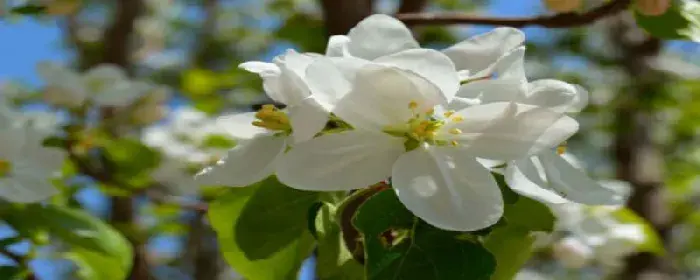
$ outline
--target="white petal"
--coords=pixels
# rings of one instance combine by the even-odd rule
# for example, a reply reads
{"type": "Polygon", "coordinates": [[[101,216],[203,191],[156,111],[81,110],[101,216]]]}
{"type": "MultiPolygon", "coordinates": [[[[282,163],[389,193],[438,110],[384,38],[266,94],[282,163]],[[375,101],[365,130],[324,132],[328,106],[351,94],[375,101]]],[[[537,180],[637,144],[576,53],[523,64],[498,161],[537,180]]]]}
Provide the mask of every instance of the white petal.
{"type": "Polygon", "coordinates": [[[425,112],[441,102],[438,98],[440,94],[439,89],[430,82],[411,73],[397,69],[373,64],[369,64],[359,71],[356,77],[353,89],[338,102],[333,113],[357,128],[381,131],[388,125],[403,125],[418,112],[425,112]],[[408,105],[414,102],[418,105],[413,111],[408,105]]]}
{"type": "Polygon", "coordinates": [[[350,41],[350,38],[344,35],[334,35],[329,38],[327,48],[325,54],[330,57],[340,57],[344,56],[347,51],[347,47],[350,41]]]}
{"type": "Polygon", "coordinates": [[[561,196],[555,191],[548,189],[546,183],[542,177],[543,170],[539,170],[532,161],[538,159],[535,157],[529,158],[512,162],[508,165],[504,173],[506,182],[512,190],[520,194],[542,202],[557,204],[570,202],[561,196]]]}
{"type": "Polygon", "coordinates": [[[486,69],[494,63],[504,54],[520,45],[524,42],[525,36],[520,30],[514,28],[500,27],[486,33],[474,36],[451,47],[442,51],[454,61],[458,70],[467,69],[475,76],[481,71],[486,69]]]}
{"type": "Polygon", "coordinates": [[[536,154],[546,149],[555,147],[567,139],[578,130],[578,123],[573,119],[560,113],[534,106],[507,102],[498,102],[474,106],[456,112],[453,118],[458,116],[463,118],[463,122],[449,121],[437,131],[437,138],[448,141],[457,140],[463,150],[478,157],[500,160],[513,160],[536,154]],[[462,132],[458,134],[449,133],[456,128],[462,132]]]}
{"type": "Polygon", "coordinates": [[[482,229],[494,224],[499,220],[503,213],[503,202],[501,192],[490,172],[473,158],[448,147],[430,147],[416,149],[401,156],[394,166],[392,173],[392,184],[403,204],[416,215],[428,223],[443,229],[461,231],[472,231],[482,229]]]}
{"type": "Polygon", "coordinates": [[[527,84],[517,81],[509,79],[492,79],[488,80],[479,80],[467,83],[461,86],[457,94],[457,97],[480,100],[480,104],[484,104],[498,102],[504,102],[513,101],[518,102],[524,98],[527,88],[527,84]]]}
{"type": "Polygon", "coordinates": [[[44,200],[58,193],[58,191],[51,183],[46,176],[38,176],[32,173],[38,172],[41,170],[34,170],[18,178],[0,178],[0,197],[12,202],[23,203],[32,203],[44,200]]]}
{"type": "Polygon", "coordinates": [[[374,62],[391,66],[410,71],[428,80],[436,86],[442,91],[444,101],[446,105],[454,96],[460,86],[460,81],[453,62],[445,55],[438,51],[427,49],[414,49],[404,51],[394,54],[378,58],[374,62]]]}
{"type": "Polygon", "coordinates": [[[332,60],[327,58],[319,58],[306,69],[306,79],[312,95],[325,110],[331,111],[337,102],[351,90],[351,80],[348,80],[346,76],[332,60]]]}
{"type": "Polygon", "coordinates": [[[588,93],[585,89],[578,85],[570,84],[562,81],[545,79],[531,82],[528,87],[527,99],[527,103],[550,108],[555,111],[572,113],[579,112],[587,105],[588,99],[588,93]]]}
{"type": "Polygon", "coordinates": [[[112,64],[101,64],[97,66],[90,69],[85,75],[85,81],[89,84],[95,83],[98,84],[103,84],[108,86],[119,81],[126,80],[127,78],[126,74],[123,69],[116,65],[112,64]]]}
{"type": "Polygon", "coordinates": [[[376,14],[368,17],[361,21],[356,27],[352,28],[348,35],[350,42],[348,45],[348,51],[354,56],[366,59],[372,60],[376,58],[409,49],[418,48],[420,44],[414,39],[410,30],[401,22],[391,16],[380,14],[376,14]]]}
{"type": "Polygon", "coordinates": [[[289,49],[282,55],[275,58],[274,61],[283,71],[286,69],[291,71],[299,77],[303,79],[305,76],[306,69],[314,60],[313,56],[307,54],[303,54],[299,53],[292,49],[289,49]]]}
{"type": "Polygon", "coordinates": [[[296,145],[282,157],[277,169],[277,175],[280,181],[294,188],[306,190],[326,191],[347,190],[363,188],[372,185],[388,178],[391,174],[391,166],[404,151],[403,139],[386,135],[382,133],[370,133],[355,130],[324,135],[296,145]]]}
{"type": "Polygon", "coordinates": [[[279,75],[280,71],[279,67],[276,64],[257,61],[251,61],[249,62],[240,63],[238,67],[252,73],[258,74],[262,77],[266,77],[270,76],[279,75]]]}
{"type": "Polygon", "coordinates": [[[251,139],[259,135],[268,133],[267,129],[252,125],[252,122],[256,120],[255,116],[256,112],[248,112],[244,113],[239,113],[221,116],[216,119],[215,127],[224,133],[238,139],[251,139]]]}
{"type": "Polygon", "coordinates": [[[245,186],[255,183],[273,174],[276,163],[285,150],[285,137],[281,137],[269,135],[262,135],[252,139],[239,143],[236,147],[228,151],[227,155],[215,165],[206,168],[196,175],[195,180],[200,185],[220,185],[236,187],[245,186]]]}
{"type": "Polygon", "coordinates": [[[566,198],[572,201],[581,203],[599,205],[617,205],[626,203],[624,195],[612,189],[607,188],[593,180],[581,171],[572,166],[560,156],[552,151],[545,151],[538,156],[542,162],[547,178],[550,187],[565,195],[566,198]]]}
{"type": "Polygon", "coordinates": [[[148,83],[142,82],[118,81],[109,85],[108,85],[101,90],[94,93],[93,99],[96,104],[103,106],[110,106],[123,107],[129,105],[139,97],[143,95],[154,87],[148,83]]]}
{"type": "Polygon", "coordinates": [[[312,98],[307,98],[299,104],[294,106],[291,106],[287,108],[292,129],[292,136],[297,143],[311,139],[318,133],[322,131],[328,121],[330,113],[323,108],[312,98]]]}
{"type": "Polygon", "coordinates": [[[518,47],[508,52],[498,59],[491,67],[486,69],[489,75],[493,75],[496,79],[504,79],[518,81],[523,83],[527,83],[524,66],[525,47],[518,47]]]}

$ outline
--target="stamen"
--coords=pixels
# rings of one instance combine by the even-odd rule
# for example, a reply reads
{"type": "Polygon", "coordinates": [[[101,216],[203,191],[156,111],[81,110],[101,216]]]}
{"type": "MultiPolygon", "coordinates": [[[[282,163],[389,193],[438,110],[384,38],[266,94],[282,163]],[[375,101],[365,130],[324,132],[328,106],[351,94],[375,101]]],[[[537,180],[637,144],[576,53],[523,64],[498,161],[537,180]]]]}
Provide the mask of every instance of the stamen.
{"type": "Polygon", "coordinates": [[[452,146],[457,146],[459,145],[458,141],[454,140],[451,140],[450,143],[452,146]]]}
{"type": "Polygon", "coordinates": [[[411,101],[410,103],[409,101],[409,106],[407,106],[411,109],[416,109],[418,107],[418,103],[415,101],[411,101]]]}
{"type": "Polygon", "coordinates": [[[455,122],[460,122],[464,120],[465,119],[461,116],[453,116],[451,120],[455,122]]]}
{"type": "Polygon", "coordinates": [[[0,178],[8,176],[10,173],[12,168],[12,164],[9,161],[3,160],[0,159],[0,178]]]}
{"type": "Polygon", "coordinates": [[[561,155],[565,153],[567,148],[567,145],[565,141],[564,143],[560,144],[557,148],[557,154],[561,155]]]}
{"type": "Polygon", "coordinates": [[[456,112],[451,110],[449,111],[444,112],[444,117],[448,118],[452,116],[452,115],[456,112]]]}
{"type": "Polygon", "coordinates": [[[449,133],[457,135],[457,134],[461,134],[463,132],[459,129],[457,128],[453,128],[449,130],[449,133]]]}

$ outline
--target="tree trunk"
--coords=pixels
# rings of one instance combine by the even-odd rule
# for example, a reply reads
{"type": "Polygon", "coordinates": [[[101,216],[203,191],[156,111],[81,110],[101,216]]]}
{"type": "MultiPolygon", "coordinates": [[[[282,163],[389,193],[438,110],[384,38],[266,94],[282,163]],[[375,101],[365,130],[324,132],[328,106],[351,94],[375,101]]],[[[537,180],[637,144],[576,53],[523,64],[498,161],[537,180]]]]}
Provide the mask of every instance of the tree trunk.
{"type": "MultiPolygon", "coordinates": [[[[658,39],[648,37],[635,24],[628,14],[614,21],[611,31],[611,39],[620,48],[622,67],[630,78],[631,85],[623,91],[617,101],[615,112],[616,130],[614,150],[618,178],[631,183],[632,193],[627,204],[629,208],[648,221],[659,235],[666,248],[670,246],[672,218],[666,198],[666,190],[663,184],[663,155],[651,136],[655,125],[651,103],[655,94],[659,94],[664,82],[664,76],[650,67],[648,61],[659,54],[661,43],[658,39]]],[[[658,256],[648,253],[639,253],[628,257],[620,279],[652,279],[656,280],[673,279],[673,270],[669,257],[658,256]]]]}

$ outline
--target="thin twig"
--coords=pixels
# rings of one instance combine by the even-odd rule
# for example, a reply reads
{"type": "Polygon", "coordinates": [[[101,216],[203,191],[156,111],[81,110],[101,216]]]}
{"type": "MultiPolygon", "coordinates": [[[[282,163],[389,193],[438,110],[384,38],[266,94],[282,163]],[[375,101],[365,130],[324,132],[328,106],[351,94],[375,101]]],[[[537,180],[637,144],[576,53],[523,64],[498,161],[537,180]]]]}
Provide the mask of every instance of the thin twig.
{"type": "Polygon", "coordinates": [[[23,257],[8,250],[4,247],[0,247],[0,254],[2,254],[4,255],[15,262],[20,266],[25,264],[25,262],[24,257],[23,257]]]}
{"type": "Polygon", "coordinates": [[[397,14],[396,17],[408,25],[439,25],[462,24],[472,24],[502,26],[518,27],[533,26],[538,26],[550,28],[566,28],[580,26],[590,24],[602,18],[616,14],[625,10],[631,4],[632,0],[614,0],[584,13],[577,13],[573,12],[550,15],[545,15],[533,17],[506,18],[486,17],[469,15],[462,13],[413,13],[397,14]]]}

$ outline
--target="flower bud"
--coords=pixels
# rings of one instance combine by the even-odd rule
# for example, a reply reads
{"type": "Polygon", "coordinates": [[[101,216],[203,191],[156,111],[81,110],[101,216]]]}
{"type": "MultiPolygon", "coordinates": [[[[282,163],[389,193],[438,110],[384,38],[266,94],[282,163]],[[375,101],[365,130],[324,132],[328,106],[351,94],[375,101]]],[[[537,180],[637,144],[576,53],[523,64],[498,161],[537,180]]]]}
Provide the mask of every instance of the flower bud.
{"type": "Polygon", "coordinates": [[[672,0],[636,0],[637,11],[642,14],[648,16],[659,16],[665,13],[669,8],[672,0]]]}
{"type": "Polygon", "coordinates": [[[580,241],[579,239],[569,237],[561,240],[553,246],[552,252],[555,258],[561,262],[565,267],[574,269],[581,268],[588,264],[592,257],[594,252],[590,247],[580,241]]]}
{"type": "Polygon", "coordinates": [[[544,2],[547,8],[553,11],[562,13],[571,12],[577,9],[581,6],[581,0],[544,0],[544,2]]]}

